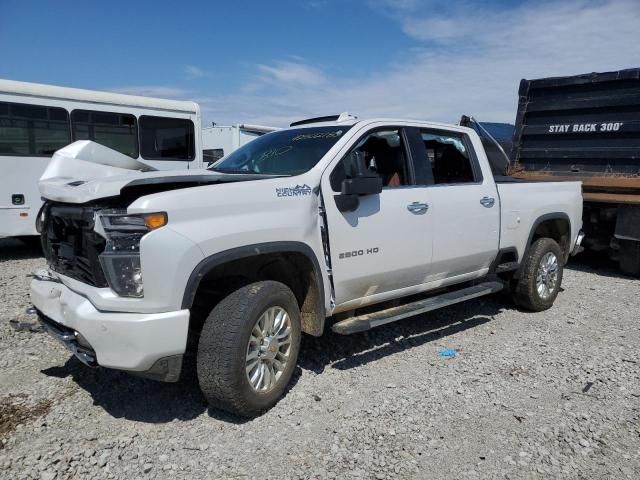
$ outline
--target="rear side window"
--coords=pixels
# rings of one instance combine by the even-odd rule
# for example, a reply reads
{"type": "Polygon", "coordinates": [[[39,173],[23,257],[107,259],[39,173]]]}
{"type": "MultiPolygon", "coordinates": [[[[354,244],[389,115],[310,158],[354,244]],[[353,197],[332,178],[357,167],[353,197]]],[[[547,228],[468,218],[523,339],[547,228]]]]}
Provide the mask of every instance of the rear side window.
{"type": "Polygon", "coordinates": [[[426,131],[422,131],[421,134],[426,152],[426,161],[430,167],[433,173],[434,184],[448,184],[473,183],[480,180],[476,177],[468,148],[463,134],[459,134],[454,132],[426,131]]]}
{"type": "Polygon", "coordinates": [[[141,116],[139,121],[140,127],[140,137],[141,155],[144,159],[155,160],[183,160],[190,161],[195,158],[195,149],[194,126],[192,120],[150,116],[141,116]]]}
{"type": "Polygon", "coordinates": [[[127,114],[82,110],[74,110],[71,115],[72,133],[74,140],[91,140],[101,144],[133,158],[138,158],[138,143],[137,122],[135,116],[127,114]]]}
{"type": "Polygon", "coordinates": [[[69,115],[67,111],[62,108],[13,103],[0,102],[0,156],[51,156],[54,152],[70,143],[69,115]]]}

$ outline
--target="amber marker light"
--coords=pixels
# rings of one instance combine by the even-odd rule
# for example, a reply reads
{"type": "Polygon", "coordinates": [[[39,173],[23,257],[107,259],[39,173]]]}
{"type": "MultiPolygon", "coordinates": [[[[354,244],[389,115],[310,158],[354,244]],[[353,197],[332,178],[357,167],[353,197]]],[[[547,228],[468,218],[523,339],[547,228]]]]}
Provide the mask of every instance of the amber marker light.
{"type": "Polygon", "coordinates": [[[145,221],[145,225],[151,230],[157,229],[167,224],[168,220],[167,215],[164,211],[159,213],[155,213],[149,214],[144,217],[145,221]]]}
{"type": "Polygon", "coordinates": [[[26,212],[22,212],[18,215],[21,217],[28,217],[28,213],[26,212]]]}

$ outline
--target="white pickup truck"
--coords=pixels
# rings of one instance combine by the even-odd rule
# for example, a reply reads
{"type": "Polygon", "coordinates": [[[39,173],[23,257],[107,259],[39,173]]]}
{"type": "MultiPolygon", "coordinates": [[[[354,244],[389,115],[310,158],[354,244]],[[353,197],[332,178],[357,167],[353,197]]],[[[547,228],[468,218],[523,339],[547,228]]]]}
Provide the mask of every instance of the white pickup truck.
{"type": "Polygon", "coordinates": [[[79,141],[57,152],[41,180],[40,189],[46,201],[37,221],[49,268],[35,273],[31,286],[32,309],[48,329],[85,364],[125,370],[168,382],[179,378],[185,353],[195,348],[198,380],[203,394],[211,404],[243,416],[257,415],[274,405],[282,395],[295,369],[302,333],[318,336],[328,327],[341,334],[359,332],[414,315],[508,288],[518,306],[537,312],[551,307],[559,291],[565,263],[581,242],[581,186],[579,182],[530,182],[493,177],[480,137],[470,128],[417,121],[378,119],[362,121],[344,114],[305,121],[256,139],[202,171],[141,172],[135,161],[90,141],[79,141]]]}

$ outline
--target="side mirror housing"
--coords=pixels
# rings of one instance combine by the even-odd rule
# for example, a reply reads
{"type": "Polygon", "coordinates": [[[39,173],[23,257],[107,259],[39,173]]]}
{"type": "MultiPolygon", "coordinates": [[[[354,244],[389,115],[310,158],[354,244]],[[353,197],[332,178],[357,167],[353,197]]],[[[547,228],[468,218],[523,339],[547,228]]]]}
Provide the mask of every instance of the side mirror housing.
{"type": "Polygon", "coordinates": [[[378,194],[382,192],[382,188],[383,186],[381,177],[375,174],[368,176],[366,176],[344,179],[342,183],[341,190],[341,195],[367,195],[378,194]]]}
{"type": "Polygon", "coordinates": [[[336,203],[338,210],[342,212],[353,211],[357,209],[359,205],[359,196],[378,194],[382,192],[383,185],[382,178],[376,173],[367,168],[364,156],[361,152],[354,152],[354,173],[352,178],[347,178],[342,181],[341,188],[341,194],[335,196],[336,203]]]}

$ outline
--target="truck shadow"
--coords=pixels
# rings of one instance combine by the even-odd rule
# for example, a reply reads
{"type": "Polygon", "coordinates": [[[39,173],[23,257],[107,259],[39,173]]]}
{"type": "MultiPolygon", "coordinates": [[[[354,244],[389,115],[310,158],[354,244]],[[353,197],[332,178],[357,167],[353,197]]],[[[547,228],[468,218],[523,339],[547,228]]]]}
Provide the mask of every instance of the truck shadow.
{"type": "Polygon", "coordinates": [[[487,323],[506,306],[499,297],[488,297],[483,299],[471,301],[432,312],[412,317],[365,332],[346,336],[336,334],[327,327],[322,337],[304,336],[298,364],[304,370],[322,373],[327,366],[341,370],[345,370],[363,365],[431,342],[440,340],[458,333],[487,323]]]}
{"type": "Polygon", "coordinates": [[[175,420],[188,421],[200,415],[207,410],[207,403],[197,387],[194,373],[188,371],[179,382],[170,384],[157,382],[114,370],[100,368],[90,369],[72,356],[62,366],[47,368],[41,372],[46,375],[61,378],[71,377],[76,384],[90,394],[94,405],[99,406],[114,417],[149,423],[166,423],[175,420]]]}
{"type": "MultiPolygon", "coordinates": [[[[411,318],[364,333],[348,336],[336,335],[328,327],[324,336],[316,338],[305,336],[297,366],[287,392],[293,389],[306,370],[321,374],[327,366],[340,369],[350,369],[428,343],[489,322],[505,306],[500,299],[488,298],[473,301],[411,318]]],[[[72,356],[62,366],[51,367],[41,371],[44,375],[60,378],[71,377],[76,384],[91,395],[94,405],[101,407],[113,417],[148,423],[167,423],[175,420],[189,421],[205,413],[211,417],[228,423],[241,424],[251,421],[209,407],[198,386],[194,357],[185,358],[181,380],[173,384],[157,382],[114,370],[88,368],[72,356]]]]}
{"type": "MultiPolygon", "coordinates": [[[[71,377],[76,384],[91,395],[94,405],[102,408],[113,417],[148,423],[168,423],[175,420],[190,421],[205,413],[211,417],[228,423],[241,424],[251,421],[253,419],[239,417],[209,406],[198,386],[195,359],[194,355],[185,359],[180,381],[176,383],[164,383],[146,379],[120,371],[101,368],[89,368],[71,355],[64,365],[45,369],[41,373],[48,376],[60,378],[71,377]]],[[[301,376],[301,369],[297,366],[291,382],[286,390],[285,395],[293,388],[301,376]]]]}
{"type": "Polygon", "coordinates": [[[592,273],[603,276],[617,278],[631,279],[634,278],[625,274],[620,270],[617,262],[610,259],[606,253],[594,252],[586,250],[574,257],[571,257],[565,268],[570,270],[574,270],[587,273],[592,273]]]}
{"type": "Polygon", "coordinates": [[[43,253],[41,247],[36,240],[25,243],[19,240],[10,238],[0,239],[0,263],[13,260],[34,259],[43,257],[43,253]]]}

